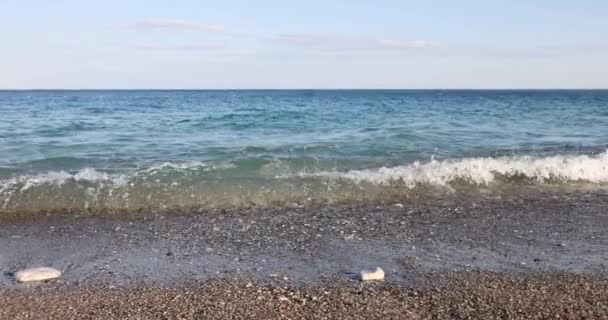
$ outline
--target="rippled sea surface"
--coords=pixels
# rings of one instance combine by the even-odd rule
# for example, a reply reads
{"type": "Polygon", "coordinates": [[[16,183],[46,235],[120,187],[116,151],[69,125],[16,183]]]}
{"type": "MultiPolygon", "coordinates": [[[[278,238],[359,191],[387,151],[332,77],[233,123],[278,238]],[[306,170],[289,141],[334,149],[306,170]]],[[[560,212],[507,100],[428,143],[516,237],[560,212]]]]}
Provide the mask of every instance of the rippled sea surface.
{"type": "Polygon", "coordinates": [[[0,210],[97,209],[123,209],[271,205],[389,201],[427,190],[453,192],[462,187],[480,189],[508,185],[579,185],[603,187],[608,181],[608,91],[428,91],[0,91],[0,210]]]}

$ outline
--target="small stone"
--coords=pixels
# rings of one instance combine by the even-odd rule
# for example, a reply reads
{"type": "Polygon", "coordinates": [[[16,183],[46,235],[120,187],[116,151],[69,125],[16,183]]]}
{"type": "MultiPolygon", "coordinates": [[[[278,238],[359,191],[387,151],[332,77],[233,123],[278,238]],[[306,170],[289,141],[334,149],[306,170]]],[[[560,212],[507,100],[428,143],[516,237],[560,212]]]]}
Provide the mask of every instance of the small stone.
{"type": "Polygon", "coordinates": [[[383,280],[385,276],[384,270],[379,267],[378,267],[372,270],[365,270],[361,271],[361,280],[364,281],[368,281],[383,280]]]}
{"type": "Polygon", "coordinates": [[[282,296],[277,299],[280,301],[286,301],[290,300],[286,297],[282,296]]]}
{"type": "Polygon", "coordinates": [[[355,235],[353,234],[349,235],[348,235],[344,237],[344,240],[353,240],[355,239],[355,235]]]}
{"type": "Polygon", "coordinates": [[[15,273],[15,280],[20,283],[49,280],[57,278],[61,276],[61,272],[57,269],[46,267],[41,267],[37,268],[33,268],[25,269],[15,273]]]}
{"type": "Polygon", "coordinates": [[[414,256],[404,256],[399,259],[399,262],[403,265],[410,268],[416,268],[417,266],[417,264],[418,258],[414,256]]]}
{"type": "Polygon", "coordinates": [[[400,203],[396,203],[395,205],[394,203],[394,206],[400,208],[404,208],[404,205],[400,203]]]}

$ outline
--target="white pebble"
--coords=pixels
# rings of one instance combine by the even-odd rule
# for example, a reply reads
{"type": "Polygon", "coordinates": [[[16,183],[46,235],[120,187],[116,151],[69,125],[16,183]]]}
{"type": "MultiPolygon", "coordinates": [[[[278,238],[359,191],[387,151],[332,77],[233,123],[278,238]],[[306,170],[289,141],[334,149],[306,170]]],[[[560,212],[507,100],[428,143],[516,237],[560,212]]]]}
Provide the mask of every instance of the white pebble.
{"type": "Polygon", "coordinates": [[[40,267],[38,268],[33,268],[25,269],[15,273],[15,277],[16,281],[21,283],[28,282],[39,281],[43,281],[57,278],[61,276],[61,272],[57,269],[46,267],[40,267]]]}
{"type": "Polygon", "coordinates": [[[372,270],[365,270],[361,271],[361,279],[362,281],[366,281],[383,280],[385,276],[384,270],[379,267],[378,267],[372,270]]]}

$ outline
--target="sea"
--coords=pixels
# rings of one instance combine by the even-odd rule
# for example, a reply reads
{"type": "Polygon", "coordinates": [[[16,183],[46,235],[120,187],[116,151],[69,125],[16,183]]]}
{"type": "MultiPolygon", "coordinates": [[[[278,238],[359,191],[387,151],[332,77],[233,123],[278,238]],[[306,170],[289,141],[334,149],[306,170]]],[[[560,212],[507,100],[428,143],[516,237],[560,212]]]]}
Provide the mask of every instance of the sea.
{"type": "Polygon", "coordinates": [[[477,190],[492,194],[496,191],[571,187],[577,190],[603,189],[608,183],[608,90],[280,90],[146,91],[0,91],[0,211],[32,211],[77,210],[113,211],[270,206],[342,205],[379,203],[392,203],[432,194],[450,196],[465,190],[477,190]]]}

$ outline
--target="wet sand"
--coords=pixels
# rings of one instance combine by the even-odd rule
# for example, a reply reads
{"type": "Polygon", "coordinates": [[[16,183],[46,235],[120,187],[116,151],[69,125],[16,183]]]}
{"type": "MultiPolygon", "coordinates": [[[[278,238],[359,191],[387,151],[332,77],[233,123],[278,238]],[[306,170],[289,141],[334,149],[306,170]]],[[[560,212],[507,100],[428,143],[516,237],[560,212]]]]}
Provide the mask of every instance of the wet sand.
{"type": "Polygon", "coordinates": [[[51,215],[5,221],[0,227],[0,267],[4,275],[0,281],[0,318],[109,319],[153,319],[242,318],[329,318],[479,318],[545,318],[600,319],[608,317],[608,233],[608,195],[601,193],[575,193],[540,196],[522,194],[514,197],[477,199],[455,198],[445,202],[415,201],[377,206],[201,210],[178,213],[101,216],[93,215],[51,215]],[[42,265],[61,269],[65,275],[59,280],[40,284],[16,285],[11,274],[22,268],[42,265]],[[377,266],[382,267],[388,275],[383,283],[362,283],[355,278],[358,271],[377,266]]]}

